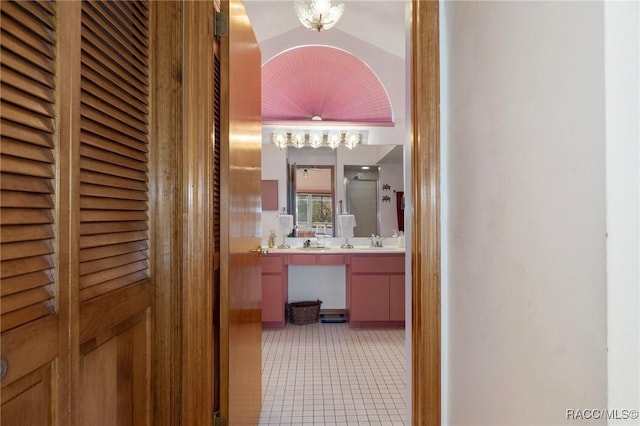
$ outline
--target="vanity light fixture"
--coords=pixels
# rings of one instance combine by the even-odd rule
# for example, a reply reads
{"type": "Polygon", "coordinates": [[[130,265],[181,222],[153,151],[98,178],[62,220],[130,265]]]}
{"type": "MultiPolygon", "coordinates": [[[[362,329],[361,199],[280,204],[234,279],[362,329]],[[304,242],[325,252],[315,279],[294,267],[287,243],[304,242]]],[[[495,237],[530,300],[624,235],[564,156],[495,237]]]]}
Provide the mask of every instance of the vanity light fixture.
{"type": "Polygon", "coordinates": [[[332,28],[338,22],[342,15],[344,10],[344,4],[332,5],[330,0],[312,0],[308,2],[301,0],[296,0],[295,5],[296,14],[301,23],[307,28],[318,32],[332,28]]]}
{"type": "Polygon", "coordinates": [[[342,135],[340,132],[336,131],[332,131],[328,133],[327,138],[327,144],[330,148],[335,149],[339,146],[342,140],[342,135]]]}
{"type": "Polygon", "coordinates": [[[281,149],[290,146],[297,148],[302,148],[305,146],[309,146],[313,148],[327,147],[335,149],[342,144],[349,149],[352,149],[361,143],[361,133],[354,131],[341,132],[336,130],[330,131],[326,134],[318,130],[314,130],[307,132],[300,130],[295,130],[288,132],[283,129],[278,129],[272,132],[271,138],[272,142],[281,149]]]}
{"type": "Polygon", "coordinates": [[[278,129],[272,133],[272,141],[277,147],[281,149],[287,146],[287,138],[288,140],[287,134],[284,130],[280,129],[278,129]]]}
{"type": "Polygon", "coordinates": [[[349,132],[345,134],[345,145],[348,149],[352,149],[356,147],[360,142],[360,134],[355,132],[349,132]]]}
{"type": "Polygon", "coordinates": [[[313,148],[318,148],[322,146],[323,140],[323,135],[321,132],[317,131],[313,131],[309,133],[309,145],[313,148]]]}
{"type": "Polygon", "coordinates": [[[302,148],[305,144],[305,140],[306,136],[304,132],[300,131],[295,131],[291,133],[291,145],[297,148],[302,148]]]}

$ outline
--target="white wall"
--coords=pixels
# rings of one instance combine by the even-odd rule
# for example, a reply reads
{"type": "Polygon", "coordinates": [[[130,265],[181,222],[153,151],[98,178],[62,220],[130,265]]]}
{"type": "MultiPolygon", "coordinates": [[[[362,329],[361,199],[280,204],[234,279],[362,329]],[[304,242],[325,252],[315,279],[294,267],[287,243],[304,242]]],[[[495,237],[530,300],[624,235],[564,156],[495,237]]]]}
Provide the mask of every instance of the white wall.
{"type": "Polygon", "coordinates": [[[261,175],[263,180],[278,180],[278,211],[263,211],[261,224],[263,245],[267,244],[268,237],[271,230],[275,230],[277,238],[277,244],[282,243],[282,235],[279,230],[278,212],[281,212],[283,207],[287,207],[287,179],[286,150],[281,150],[272,144],[263,144],[261,156],[262,160],[261,175]]]}
{"type": "Polygon", "coordinates": [[[448,338],[446,413],[450,425],[521,425],[606,424],[602,421],[567,420],[566,409],[607,407],[605,216],[604,14],[602,2],[444,2],[448,74],[444,78],[446,136],[443,145],[447,162],[444,192],[447,198],[445,283],[449,305],[445,309],[448,338]]]}
{"type": "MultiPolygon", "coordinates": [[[[640,409],[640,293],[639,289],[640,277],[639,265],[640,253],[639,214],[640,162],[639,138],[640,96],[639,75],[640,6],[638,2],[605,2],[606,113],[607,203],[608,359],[608,408],[616,410],[640,409]]],[[[626,418],[620,410],[621,419],[609,421],[611,425],[638,425],[638,419],[626,418]]]]}

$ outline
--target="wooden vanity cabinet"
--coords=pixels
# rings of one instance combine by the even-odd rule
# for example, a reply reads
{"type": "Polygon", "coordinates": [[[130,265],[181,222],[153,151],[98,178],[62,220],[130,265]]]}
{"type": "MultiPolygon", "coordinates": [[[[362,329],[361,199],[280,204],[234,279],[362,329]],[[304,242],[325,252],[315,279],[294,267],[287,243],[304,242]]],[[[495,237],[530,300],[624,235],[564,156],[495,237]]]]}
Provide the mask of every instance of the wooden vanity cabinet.
{"type": "Polygon", "coordinates": [[[353,254],[347,270],[347,300],[349,316],[349,323],[351,327],[404,327],[405,301],[405,293],[404,254],[353,254]]]}
{"type": "Polygon", "coordinates": [[[285,264],[285,255],[267,254],[261,257],[262,276],[262,320],[263,328],[284,328],[286,324],[285,321],[285,310],[288,288],[287,266],[285,264]]]}

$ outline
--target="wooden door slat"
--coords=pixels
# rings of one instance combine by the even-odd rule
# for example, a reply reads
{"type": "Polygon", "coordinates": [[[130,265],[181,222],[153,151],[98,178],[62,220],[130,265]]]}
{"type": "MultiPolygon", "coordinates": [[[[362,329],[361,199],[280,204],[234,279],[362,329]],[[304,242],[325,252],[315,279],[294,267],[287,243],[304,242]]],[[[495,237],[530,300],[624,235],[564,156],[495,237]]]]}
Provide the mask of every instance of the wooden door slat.
{"type": "MultiPolygon", "coordinates": [[[[132,138],[147,143],[147,134],[115,119],[101,111],[95,109],[91,106],[83,103],[86,108],[82,108],[82,117],[109,127],[114,130],[117,131],[123,135],[127,135],[132,138]]],[[[115,140],[121,139],[119,138],[115,140]]]]}
{"type": "Polygon", "coordinates": [[[81,171],[81,182],[85,183],[98,184],[104,186],[109,186],[119,188],[131,189],[133,190],[144,191],[148,189],[147,183],[146,181],[134,180],[111,175],[104,174],[97,172],[85,171],[81,171]]]}
{"type": "Polygon", "coordinates": [[[53,270],[47,269],[1,279],[0,288],[0,295],[3,296],[54,283],[53,270]]]}
{"type": "Polygon", "coordinates": [[[26,258],[4,261],[0,262],[0,278],[11,277],[32,272],[41,271],[53,268],[54,264],[51,256],[37,256],[26,258]]]}
{"type": "MultiPolygon", "coordinates": [[[[90,29],[83,33],[82,44],[82,57],[88,56],[103,64],[104,67],[112,68],[123,82],[128,85],[130,90],[134,92],[134,96],[142,96],[145,94],[139,91],[139,87],[147,87],[147,77],[139,72],[129,61],[118,54],[110,46],[100,39],[100,36],[90,29]],[[139,95],[135,94],[137,91],[139,95]]],[[[85,27],[84,21],[82,26],[85,27]]]]}
{"type": "Polygon", "coordinates": [[[81,156],[104,162],[110,163],[142,172],[145,173],[148,171],[148,166],[146,162],[133,159],[127,157],[85,144],[82,144],[80,150],[81,156]]]}
{"type": "Polygon", "coordinates": [[[53,136],[50,132],[36,131],[30,127],[21,125],[21,124],[5,120],[0,120],[0,134],[3,138],[7,137],[13,139],[43,147],[53,148],[53,136]]]}
{"type": "MultiPolygon", "coordinates": [[[[123,126],[129,127],[135,131],[141,132],[141,134],[146,134],[147,124],[143,115],[136,112],[133,116],[120,110],[120,104],[117,99],[115,99],[116,103],[112,104],[106,101],[105,99],[97,97],[86,91],[82,91],[81,96],[82,104],[90,107],[100,114],[107,116],[111,120],[115,120],[123,129],[123,126]]],[[[122,107],[126,107],[125,103],[122,107]]]]}
{"type": "Polygon", "coordinates": [[[101,222],[124,221],[133,221],[148,220],[147,211],[114,211],[92,210],[83,210],[80,214],[80,218],[81,222],[101,222]]]}
{"type": "Polygon", "coordinates": [[[105,222],[85,223],[81,223],[80,228],[80,236],[99,234],[133,231],[144,231],[148,230],[148,222],[144,221],[132,221],[128,222],[105,222]]]}
{"type": "Polygon", "coordinates": [[[116,256],[129,253],[134,253],[140,251],[144,251],[148,249],[148,244],[146,240],[141,240],[125,243],[106,246],[99,246],[92,248],[85,248],[80,251],[79,260],[82,263],[116,256]]]}
{"type": "Polygon", "coordinates": [[[127,242],[144,241],[148,238],[148,234],[143,231],[136,231],[132,232],[100,234],[86,236],[80,236],[80,245],[81,249],[103,246],[118,244],[127,242]]]}
{"type": "Polygon", "coordinates": [[[54,205],[52,198],[49,194],[42,194],[13,191],[0,191],[0,207],[5,208],[33,208],[37,209],[46,208],[52,208],[54,205]]]}
{"type": "Polygon", "coordinates": [[[0,117],[4,120],[10,120],[34,129],[50,133],[53,133],[54,129],[52,118],[41,115],[32,113],[16,105],[4,102],[2,110],[0,110],[0,117]]]}
{"type": "Polygon", "coordinates": [[[53,23],[55,18],[55,10],[46,3],[40,2],[26,2],[22,1],[16,2],[12,2],[2,1],[2,11],[13,16],[20,16],[19,22],[25,22],[31,19],[37,20],[39,24],[45,28],[41,31],[48,30],[54,30],[55,28],[53,23]],[[22,10],[22,13],[17,11],[22,10]]]}
{"type": "Polygon", "coordinates": [[[8,138],[2,138],[0,141],[0,150],[2,154],[25,159],[52,164],[54,163],[53,151],[48,147],[42,147],[25,143],[21,141],[8,138]]]}
{"type": "Polygon", "coordinates": [[[32,176],[20,175],[13,173],[0,173],[0,189],[5,190],[21,190],[25,192],[53,194],[53,185],[51,179],[47,178],[40,178],[32,176]]]}
{"type": "Polygon", "coordinates": [[[19,40],[14,35],[2,30],[0,33],[0,45],[5,55],[5,51],[10,51],[16,55],[28,61],[34,66],[46,71],[53,72],[54,70],[54,61],[36,50],[31,46],[19,40]]]}
{"type": "Polygon", "coordinates": [[[98,135],[108,140],[110,140],[135,149],[135,148],[140,147],[144,148],[144,152],[148,152],[148,142],[146,139],[142,140],[136,139],[120,132],[115,131],[108,127],[100,123],[92,121],[86,117],[81,117],[81,127],[83,136],[86,131],[98,135]]]}
{"type": "Polygon", "coordinates": [[[130,169],[130,168],[120,166],[113,164],[86,158],[81,158],[81,169],[105,174],[123,178],[128,178],[144,182],[148,181],[146,173],[130,169]]]}
{"type": "Polygon", "coordinates": [[[26,175],[30,176],[48,178],[54,178],[54,173],[50,164],[18,158],[17,157],[1,155],[0,160],[2,163],[2,172],[26,175]]]}
{"type": "Polygon", "coordinates": [[[145,270],[121,277],[90,287],[84,288],[80,290],[80,298],[82,302],[84,302],[129,286],[138,283],[142,282],[148,279],[148,275],[145,270]]]}
{"type": "Polygon", "coordinates": [[[146,114],[132,105],[126,100],[119,97],[117,93],[110,92],[104,87],[96,85],[95,82],[88,79],[83,79],[81,86],[82,93],[90,94],[93,98],[101,100],[112,108],[117,108],[119,112],[128,116],[135,117],[137,121],[145,125],[146,126],[140,130],[146,131],[148,123],[148,118],[146,114]]]}
{"type": "Polygon", "coordinates": [[[53,291],[50,285],[36,288],[2,297],[1,304],[2,302],[2,310],[3,314],[15,311],[31,305],[44,302],[54,298],[53,291]]]}
{"type": "Polygon", "coordinates": [[[21,42],[27,45],[39,53],[51,59],[55,59],[55,53],[53,47],[55,41],[51,33],[36,31],[40,27],[29,19],[22,24],[19,20],[20,16],[14,16],[3,13],[2,25],[2,29],[21,42]]]}
{"type": "Polygon", "coordinates": [[[144,99],[140,98],[136,92],[135,96],[131,92],[127,84],[116,77],[112,70],[90,57],[82,57],[82,70],[83,80],[82,82],[85,86],[89,84],[99,85],[111,93],[125,104],[132,107],[146,115],[148,111],[148,106],[144,99]]]}
{"type": "Polygon", "coordinates": [[[95,197],[112,198],[130,200],[137,200],[148,201],[148,193],[142,191],[130,190],[90,184],[86,184],[82,183],[80,187],[80,195],[84,196],[95,197]]]}
{"type": "Polygon", "coordinates": [[[142,74],[148,76],[148,63],[146,59],[148,55],[148,50],[139,43],[132,30],[133,26],[127,25],[118,12],[119,10],[109,7],[106,1],[101,3],[86,3],[85,11],[98,26],[96,27],[100,29],[122,48],[126,53],[127,58],[137,67],[142,74]],[[134,37],[124,37],[125,33],[127,36],[134,35],[134,37]],[[114,19],[115,15],[120,19],[114,19]],[[101,8],[104,10],[97,10],[101,8]]]}
{"type": "Polygon", "coordinates": [[[145,260],[149,258],[146,251],[137,251],[132,253],[128,253],[121,255],[104,258],[86,262],[81,262],[80,265],[79,272],[81,276],[91,274],[127,264],[133,261],[145,260]]]}
{"type": "Polygon", "coordinates": [[[54,117],[53,107],[50,102],[39,98],[7,84],[0,84],[0,98],[4,101],[12,103],[17,107],[23,110],[29,111],[29,112],[50,118],[54,117]]]}
{"type": "Polygon", "coordinates": [[[148,21],[139,21],[137,16],[127,7],[120,2],[114,2],[112,3],[105,4],[105,7],[110,9],[114,14],[118,14],[125,18],[128,22],[127,28],[131,31],[131,34],[135,37],[137,42],[143,47],[143,51],[148,48],[149,44],[148,39],[148,33],[147,31],[148,21]]]}
{"type": "Polygon", "coordinates": [[[54,235],[52,225],[25,225],[21,224],[19,225],[12,225],[6,226],[4,225],[0,227],[0,243],[9,243],[23,241],[40,240],[53,238],[54,235]]]}
{"type": "Polygon", "coordinates": [[[41,68],[35,66],[25,58],[8,50],[2,50],[2,61],[3,67],[10,68],[36,81],[45,86],[52,88],[54,87],[54,79],[52,70],[49,68],[41,68]]]}
{"type": "Polygon", "coordinates": [[[96,210],[127,210],[148,211],[148,204],[146,201],[128,200],[94,197],[82,196],[80,199],[80,205],[81,209],[96,210]]]}
{"type": "Polygon", "coordinates": [[[49,224],[53,224],[53,215],[50,210],[42,209],[31,209],[9,208],[0,208],[0,214],[2,218],[2,225],[18,225],[49,224]]]}
{"type": "Polygon", "coordinates": [[[146,150],[147,144],[139,142],[139,147],[144,149],[137,149],[130,146],[132,142],[131,141],[126,145],[119,143],[119,141],[115,141],[103,138],[101,136],[90,133],[91,132],[84,131],[81,138],[83,146],[91,146],[135,160],[147,163],[148,159],[146,150]]]}
{"type": "Polygon", "coordinates": [[[50,240],[34,240],[32,241],[24,241],[12,243],[7,243],[3,244],[0,254],[0,261],[1,261],[25,258],[41,255],[53,254],[54,250],[50,240]]]}
{"type": "Polygon", "coordinates": [[[54,305],[49,301],[38,303],[10,313],[0,315],[0,332],[4,333],[4,332],[47,316],[54,313],[54,305]]]}
{"type": "Polygon", "coordinates": [[[148,267],[148,262],[145,260],[134,262],[118,266],[105,270],[86,275],[80,277],[80,288],[83,289],[102,283],[120,278],[141,271],[147,271],[148,267]]]}
{"type": "Polygon", "coordinates": [[[28,93],[33,96],[51,103],[54,101],[53,90],[50,88],[32,79],[5,66],[0,66],[0,80],[7,85],[28,93]]]}

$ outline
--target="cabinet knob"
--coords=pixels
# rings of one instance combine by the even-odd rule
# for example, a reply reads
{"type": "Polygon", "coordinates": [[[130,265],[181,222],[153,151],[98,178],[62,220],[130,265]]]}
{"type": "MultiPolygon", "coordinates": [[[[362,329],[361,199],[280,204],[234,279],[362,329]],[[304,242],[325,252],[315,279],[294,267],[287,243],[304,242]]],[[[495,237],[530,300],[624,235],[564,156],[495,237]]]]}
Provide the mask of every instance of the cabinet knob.
{"type": "Polygon", "coordinates": [[[9,368],[9,364],[7,358],[4,356],[0,356],[0,382],[4,380],[4,379],[8,373],[9,368]]]}

